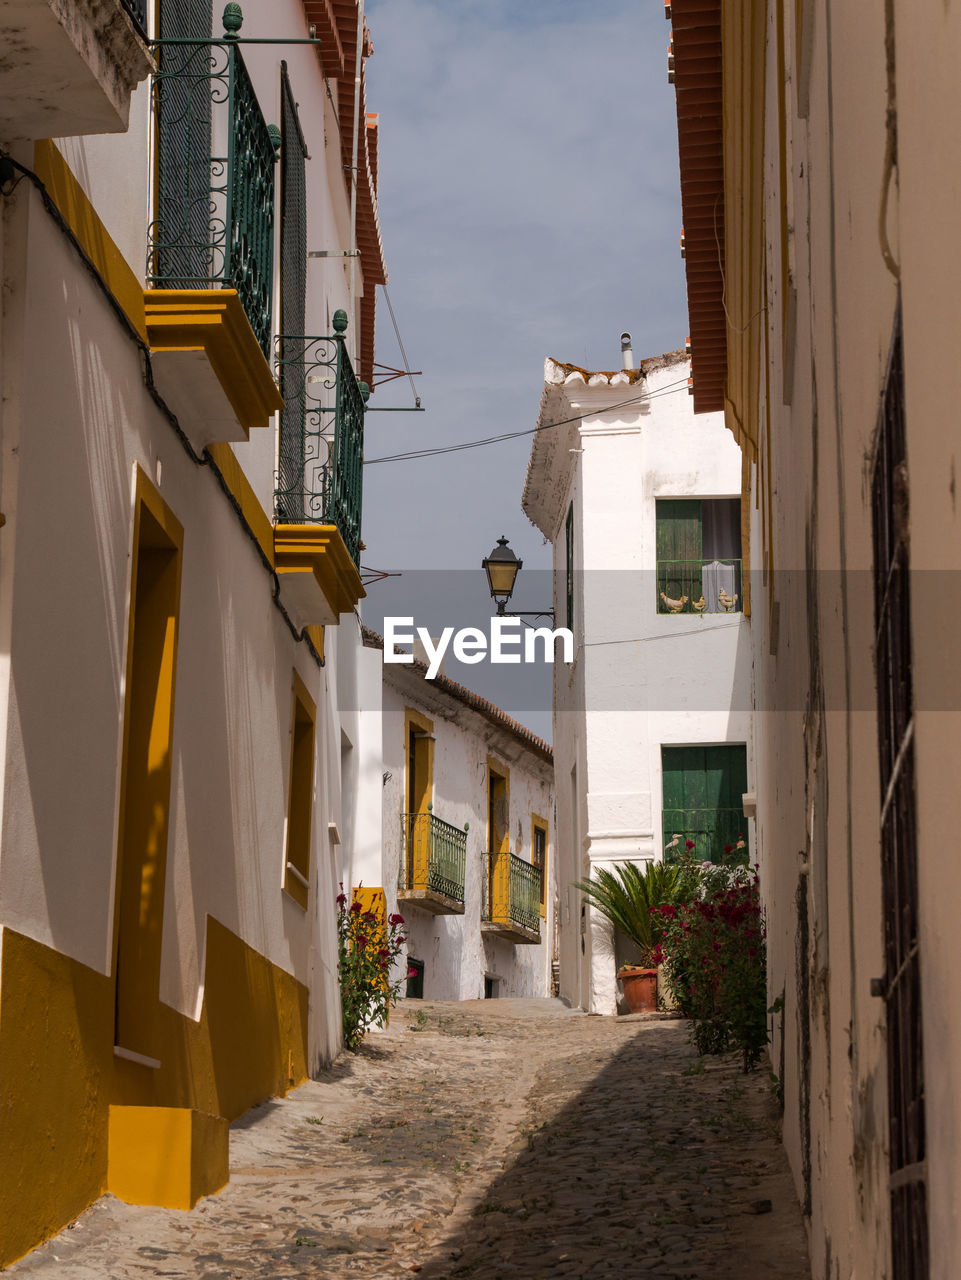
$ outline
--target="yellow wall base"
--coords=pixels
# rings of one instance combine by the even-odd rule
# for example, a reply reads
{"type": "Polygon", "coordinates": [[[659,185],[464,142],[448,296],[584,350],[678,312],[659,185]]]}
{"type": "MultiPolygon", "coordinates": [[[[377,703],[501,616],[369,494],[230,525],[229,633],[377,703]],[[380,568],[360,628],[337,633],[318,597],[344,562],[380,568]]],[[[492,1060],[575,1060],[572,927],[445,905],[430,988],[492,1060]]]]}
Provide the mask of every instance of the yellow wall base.
{"type": "MultiPolygon", "coordinates": [[[[225,1124],[269,1096],[283,1094],[307,1077],[307,988],[290,974],[270,963],[217,921],[208,916],[204,1006],[199,1023],[157,1001],[155,1038],[162,1063],[157,1069],[114,1056],[114,980],[9,928],[3,929],[0,957],[0,1267],[11,1263],[61,1229],[108,1189],[108,1137],[118,1110],[199,1113],[225,1124]]],[[[199,1168],[190,1175],[202,1195],[222,1184],[215,1173],[199,1168]]],[[[198,1158],[212,1147],[198,1128],[190,1143],[198,1158]]]]}
{"type": "Polygon", "coordinates": [[[225,1118],[186,1108],[164,1107],[111,1106],[109,1112],[108,1165],[107,1190],[128,1203],[190,1210],[202,1196],[213,1194],[228,1183],[229,1126],[225,1118]]]}

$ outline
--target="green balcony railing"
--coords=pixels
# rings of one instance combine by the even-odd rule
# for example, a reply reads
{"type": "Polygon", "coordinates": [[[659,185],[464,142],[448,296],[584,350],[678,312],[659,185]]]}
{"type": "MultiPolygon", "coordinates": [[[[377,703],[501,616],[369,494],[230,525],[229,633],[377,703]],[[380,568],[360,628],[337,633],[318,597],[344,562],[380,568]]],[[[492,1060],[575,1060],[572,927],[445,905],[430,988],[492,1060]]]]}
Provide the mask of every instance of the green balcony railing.
{"type": "Polygon", "coordinates": [[[694,849],[690,851],[700,860],[721,863],[739,860],[746,863],[750,861],[749,855],[747,821],[741,808],[664,809],[663,815],[665,861],[674,862],[678,854],[685,852],[686,841],[694,841],[694,849]],[[744,841],[744,849],[737,851],[738,839],[744,841]],[[732,853],[725,852],[729,846],[732,853]]]}
{"type": "Polygon", "coordinates": [[[667,560],[657,562],[657,608],[660,613],[693,614],[741,613],[743,600],[741,559],[732,558],[723,559],[667,560]]]}
{"type": "Polygon", "coordinates": [[[364,419],[368,387],[356,379],[346,346],[347,314],[339,309],[333,316],[334,336],[320,337],[281,334],[277,342],[277,368],[283,404],[275,506],[277,520],[284,523],[323,523],[336,525],[353,560],[359,565],[361,535],[364,419]]]}
{"type": "Polygon", "coordinates": [[[541,869],[509,852],[491,852],[486,855],[487,864],[484,889],[483,920],[503,926],[517,925],[532,932],[540,932],[541,869]]]}
{"type": "Polygon", "coordinates": [[[152,98],[156,119],[158,144],[156,215],[148,231],[147,279],[153,287],[179,289],[223,287],[236,289],[261,348],[270,355],[275,190],[274,173],[280,132],[266,125],[236,38],[243,20],[240,6],[232,3],[224,9],[225,34],[221,40],[167,36],[153,46],[159,68],[152,78],[152,98]]]}
{"type": "Polygon", "coordinates": [[[402,814],[403,857],[398,886],[400,890],[419,891],[433,891],[463,905],[465,892],[466,851],[468,826],[462,830],[438,818],[431,812],[424,814],[402,814]]]}

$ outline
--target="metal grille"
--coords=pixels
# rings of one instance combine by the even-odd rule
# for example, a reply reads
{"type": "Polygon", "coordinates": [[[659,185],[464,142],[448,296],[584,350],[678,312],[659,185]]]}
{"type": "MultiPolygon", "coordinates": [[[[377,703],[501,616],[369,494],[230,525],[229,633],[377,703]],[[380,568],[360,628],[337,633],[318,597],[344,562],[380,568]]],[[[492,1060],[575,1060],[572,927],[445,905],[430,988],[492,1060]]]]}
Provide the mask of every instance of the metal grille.
{"type": "Polygon", "coordinates": [[[289,440],[275,495],[277,521],[290,524],[301,521],[336,524],[353,561],[359,565],[362,510],[363,438],[366,388],[356,379],[345,344],[346,314],[339,310],[333,318],[338,331],[333,336],[313,337],[283,333],[278,337],[278,374],[282,388],[292,384],[292,395],[302,406],[304,416],[300,456],[295,452],[296,437],[289,440]]]}
{"type": "Polygon", "coordinates": [[[402,819],[405,856],[398,887],[403,890],[432,890],[462,904],[464,900],[466,859],[467,829],[461,830],[429,813],[423,814],[403,814],[402,819]]]}
{"type": "MultiPolygon", "coordinates": [[[[197,279],[206,284],[211,277],[211,252],[208,246],[210,204],[211,111],[212,89],[207,79],[206,44],[160,46],[155,52],[158,69],[153,88],[158,134],[157,184],[155,218],[149,231],[148,278],[171,287],[189,287],[197,279]]],[[[209,39],[212,32],[212,0],[163,0],[160,9],[160,40],[209,39]]]]}
{"type": "MultiPolygon", "coordinates": [[[[307,239],[306,226],[306,149],[285,61],[281,63],[281,171],[282,175],[280,252],[281,260],[281,330],[284,335],[304,335],[305,329],[307,239]]],[[[304,492],[303,479],[305,452],[306,396],[304,342],[299,338],[280,343],[280,389],[285,403],[281,415],[277,488],[285,495],[285,520],[296,523],[304,520],[304,492]]]]}
{"type": "Polygon", "coordinates": [[[122,0],[123,6],[142,35],[146,36],[146,0],[122,0]]]}
{"type": "Polygon", "coordinates": [[[205,288],[218,285],[235,289],[265,355],[270,350],[272,290],[275,144],[259,106],[239,46],[226,35],[221,42],[209,40],[211,7],[207,0],[168,1],[162,8],[161,42],[156,48],[158,68],[151,85],[158,126],[158,186],[156,216],[149,229],[147,276],[153,286],[180,289],[205,288]]]}
{"type": "Polygon", "coordinates": [[[892,1280],[927,1280],[929,1256],[925,1176],[926,1157],[920,962],[918,942],[918,883],[914,760],[908,548],[908,496],[905,437],[902,327],[899,305],[882,402],[872,488],[880,777],[882,802],[881,825],[882,881],[887,1025],[892,1263],[892,1280]]]}
{"type": "Polygon", "coordinates": [[[533,932],[540,932],[540,871],[536,866],[509,852],[490,852],[487,856],[487,871],[483,907],[483,920],[503,925],[515,924],[533,932]]]}

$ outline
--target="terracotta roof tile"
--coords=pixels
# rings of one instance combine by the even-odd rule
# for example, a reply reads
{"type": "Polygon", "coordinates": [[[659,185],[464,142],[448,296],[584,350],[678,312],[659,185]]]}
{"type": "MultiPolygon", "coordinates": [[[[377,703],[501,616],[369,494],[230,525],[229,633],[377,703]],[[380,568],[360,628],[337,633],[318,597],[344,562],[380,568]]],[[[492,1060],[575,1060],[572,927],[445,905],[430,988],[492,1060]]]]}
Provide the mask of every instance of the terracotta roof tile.
{"type": "MultiPolygon", "coordinates": [[[[433,686],[444,691],[482,716],[496,726],[506,730],[549,763],[553,763],[553,753],[550,745],[494,704],[460,684],[439,673],[431,682],[433,686]]],[[[365,647],[384,650],[384,638],[362,623],[362,634],[365,647]]],[[[408,667],[426,676],[427,665],[415,658],[408,667]]],[[[395,646],[395,653],[404,652],[395,646]]]]}

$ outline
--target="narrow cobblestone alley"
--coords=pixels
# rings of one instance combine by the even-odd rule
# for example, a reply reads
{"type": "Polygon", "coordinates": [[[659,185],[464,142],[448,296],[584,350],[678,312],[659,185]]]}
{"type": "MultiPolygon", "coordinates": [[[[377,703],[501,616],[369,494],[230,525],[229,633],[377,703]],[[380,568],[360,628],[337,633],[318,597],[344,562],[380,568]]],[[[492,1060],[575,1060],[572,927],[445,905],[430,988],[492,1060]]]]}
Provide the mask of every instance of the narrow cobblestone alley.
{"type": "Polygon", "coordinates": [[[106,1196],[60,1235],[8,1270],[11,1276],[103,1280],[151,1276],[208,1280],[397,1277],[417,1272],[423,1280],[453,1280],[457,1277],[582,1277],[801,1280],[809,1274],[802,1223],[777,1133],[777,1111],[765,1071],[742,1076],[735,1060],[696,1059],[683,1022],[665,1017],[604,1019],[567,1010],[557,1001],[508,1000],[455,1004],[408,1002],[396,1008],[387,1032],[372,1036],[357,1055],[344,1055],[323,1078],[256,1109],[231,1129],[231,1185],[189,1213],[132,1207],[106,1196]]]}

